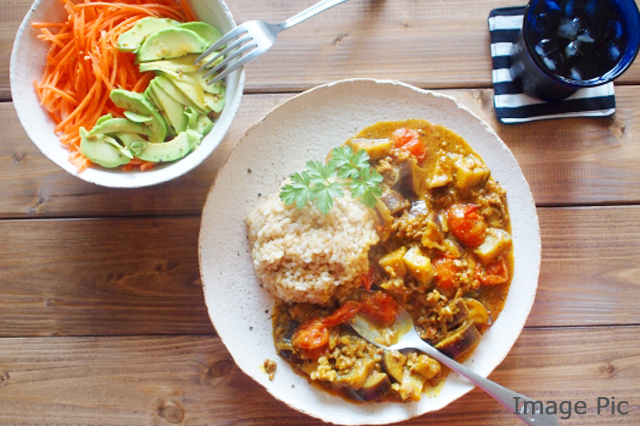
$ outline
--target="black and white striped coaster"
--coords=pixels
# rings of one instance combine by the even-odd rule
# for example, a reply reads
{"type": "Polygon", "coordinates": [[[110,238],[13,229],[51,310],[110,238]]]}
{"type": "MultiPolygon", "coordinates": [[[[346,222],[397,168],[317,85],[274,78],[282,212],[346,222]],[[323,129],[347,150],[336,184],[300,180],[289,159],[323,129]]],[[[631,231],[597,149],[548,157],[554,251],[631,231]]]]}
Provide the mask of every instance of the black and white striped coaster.
{"type": "Polygon", "coordinates": [[[521,123],[530,121],[555,118],[576,117],[603,117],[612,115],[615,111],[615,99],[613,82],[595,87],[581,89],[569,97],[560,101],[546,102],[524,94],[518,82],[513,80],[509,71],[511,49],[522,26],[523,15],[525,7],[510,7],[491,10],[488,21],[490,32],[492,65],[492,79],[494,87],[494,104],[497,117],[505,124],[521,123]]]}

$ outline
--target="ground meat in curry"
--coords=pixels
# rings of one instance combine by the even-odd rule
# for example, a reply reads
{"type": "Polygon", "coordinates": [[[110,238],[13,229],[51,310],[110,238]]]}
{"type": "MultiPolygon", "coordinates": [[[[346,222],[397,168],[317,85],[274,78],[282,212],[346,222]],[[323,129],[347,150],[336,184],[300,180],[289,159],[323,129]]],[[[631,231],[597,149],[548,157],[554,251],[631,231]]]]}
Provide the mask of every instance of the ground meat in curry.
{"type": "Polygon", "coordinates": [[[384,351],[360,338],[346,323],[356,313],[367,316],[382,326],[393,324],[398,305],[410,313],[421,337],[448,355],[459,360],[468,356],[502,309],[511,279],[513,258],[506,195],[483,161],[462,138],[442,126],[433,125],[423,120],[408,120],[400,122],[384,122],[368,127],[346,142],[354,151],[366,149],[372,166],[383,176],[382,194],[375,208],[380,242],[369,249],[370,270],[345,292],[339,292],[325,305],[277,302],[273,319],[275,347],[280,356],[313,382],[327,390],[357,401],[391,400],[396,401],[417,401],[426,388],[437,386],[447,374],[438,362],[421,353],[384,351]]]}

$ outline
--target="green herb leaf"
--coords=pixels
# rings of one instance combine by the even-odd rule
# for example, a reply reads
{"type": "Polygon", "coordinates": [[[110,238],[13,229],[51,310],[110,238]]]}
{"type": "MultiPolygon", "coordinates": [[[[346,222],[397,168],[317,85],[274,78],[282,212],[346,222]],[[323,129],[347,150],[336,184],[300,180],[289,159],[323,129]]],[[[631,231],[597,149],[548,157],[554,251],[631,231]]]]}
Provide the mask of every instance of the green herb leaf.
{"type": "Polygon", "coordinates": [[[311,188],[311,181],[308,172],[304,171],[301,173],[295,173],[290,176],[291,183],[283,187],[280,193],[281,199],[288,205],[295,203],[297,208],[300,209],[313,199],[313,192],[311,188]]]}
{"type": "Polygon", "coordinates": [[[383,179],[381,175],[376,171],[370,168],[367,168],[360,170],[358,177],[350,183],[352,197],[358,199],[369,208],[374,207],[378,197],[381,196],[381,190],[379,187],[383,179]]]}
{"type": "Polygon", "coordinates": [[[281,199],[288,205],[295,203],[297,208],[301,208],[308,204],[314,204],[323,214],[327,214],[334,203],[334,199],[344,196],[344,189],[349,189],[354,199],[358,199],[369,207],[373,207],[381,193],[379,186],[382,181],[382,176],[370,167],[368,154],[363,150],[354,153],[350,147],[342,146],[332,150],[331,159],[327,165],[319,161],[307,161],[305,170],[301,173],[295,173],[290,176],[291,182],[282,188],[280,194],[281,199]]]}
{"type": "Polygon", "coordinates": [[[329,211],[333,205],[333,199],[341,197],[344,195],[341,183],[337,182],[332,182],[325,185],[319,185],[313,191],[316,203],[316,205],[321,212],[326,215],[329,211]]]}

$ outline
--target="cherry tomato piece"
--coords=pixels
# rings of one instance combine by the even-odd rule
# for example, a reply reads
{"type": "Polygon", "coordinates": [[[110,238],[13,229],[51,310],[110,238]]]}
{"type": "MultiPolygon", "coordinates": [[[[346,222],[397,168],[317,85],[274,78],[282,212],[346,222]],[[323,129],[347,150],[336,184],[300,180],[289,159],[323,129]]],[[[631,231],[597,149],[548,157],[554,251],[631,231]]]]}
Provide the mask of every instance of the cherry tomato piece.
{"type": "Polygon", "coordinates": [[[404,128],[400,128],[393,132],[391,138],[394,142],[394,147],[399,148],[410,142],[417,140],[419,141],[419,135],[417,131],[410,129],[404,128]]]}
{"type": "Polygon", "coordinates": [[[381,291],[377,291],[366,294],[363,301],[363,305],[361,309],[362,313],[366,315],[370,319],[382,326],[387,327],[394,324],[398,310],[398,304],[394,298],[388,294],[381,291]]]}
{"type": "Polygon", "coordinates": [[[480,276],[480,281],[482,284],[489,285],[500,284],[506,282],[509,278],[509,274],[507,262],[505,258],[503,257],[491,263],[485,267],[483,272],[480,276]]]}
{"type": "Polygon", "coordinates": [[[394,142],[395,147],[408,151],[418,159],[421,160],[426,156],[426,147],[420,139],[418,132],[412,129],[403,128],[395,130],[391,137],[394,142]]]}
{"type": "Polygon", "coordinates": [[[458,240],[467,247],[477,247],[482,244],[486,236],[486,225],[484,217],[478,214],[476,205],[470,204],[457,204],[450,207],[447,211],[447,221],[450,231],[454,236],[458,240]]]}
{"type": "Polygon", "coordinates": [[[339,308],[331,315],[321,320],[323,324],[328,327],[336,326],[346,322],[358,313],[362,307],[362,302],[352,300],[348,300],[346,303],[339,308]]]}
{"type": "Polygon", "coordinates": [[[292,337],[291,342],[294,347],[307,350],[316,349],[328,344],[329,340],[329,332],[327,327],[321,320],[313,319],[315,320],[310,320],[303,323],[297,328],[292,337]]]}
{"type": "Polygon", "coordinates": [[[432,261],[432,263],[436,272],[435,279],[436,288],[444,294],[449,297],[453,296],[458,287],[458,283],[456,276],[458,268],[455,264],[453,259],[446,257],[438,257],[432,261]]]}

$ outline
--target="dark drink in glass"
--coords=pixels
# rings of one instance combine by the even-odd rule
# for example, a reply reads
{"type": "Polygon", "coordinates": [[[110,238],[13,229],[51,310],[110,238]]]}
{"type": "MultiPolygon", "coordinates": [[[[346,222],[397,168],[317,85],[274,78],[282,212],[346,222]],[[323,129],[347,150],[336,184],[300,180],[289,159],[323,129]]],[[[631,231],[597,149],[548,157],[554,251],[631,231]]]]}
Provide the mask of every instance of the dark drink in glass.
{"type": "Polygon", "coordinates": [[[633,61],[637,53],[640,42],[640,16],[635,0],[531,0],[525,13],[522,31],[513,51],[511,72],[514,78],[520,80],[525,92],[544,100],[553,100],[565,98],[581,87],[595,86],[609,82],[621,74],[633,61]]]}

